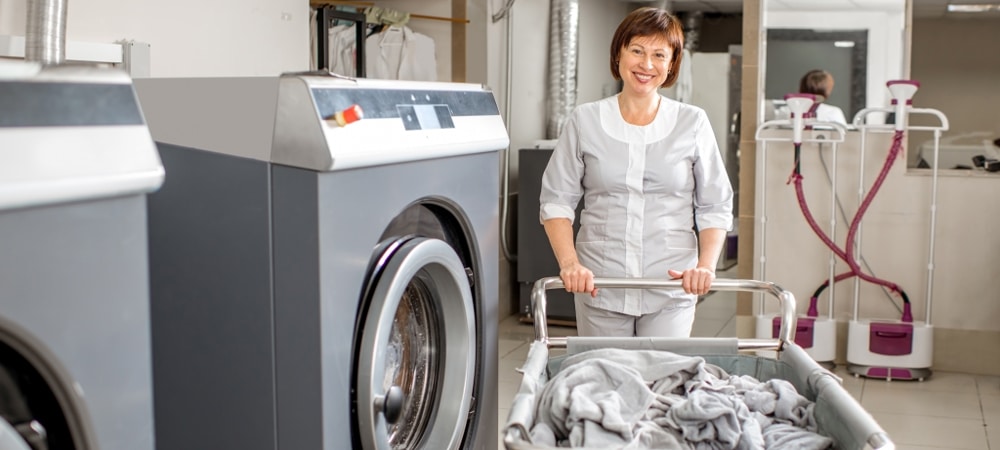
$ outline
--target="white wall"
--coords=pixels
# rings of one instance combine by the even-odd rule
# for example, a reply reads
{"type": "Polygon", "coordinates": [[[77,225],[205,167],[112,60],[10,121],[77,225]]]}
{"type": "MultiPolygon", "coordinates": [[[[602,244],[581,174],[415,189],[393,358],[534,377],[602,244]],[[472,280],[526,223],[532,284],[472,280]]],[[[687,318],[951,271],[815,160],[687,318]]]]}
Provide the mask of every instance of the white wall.
{"type": "MultiPolygon", "coordinates": [[[[308,3],[301,0],[182,0],[166,1],[138,0],[126,2],[111,0],[67,0],[66,37],[68,41],[111,43],[125,39],[149,43],[151,51],[150,76],[161,77],[221,76],[272,76],[283,72],[308,70],[309,52],[308,3]]],[[[27,0],[1,0],[0,5],[0,35],[24,35],[27,0]]]]}
{"type": "MultiPolygon", "coordinates": [[[[513,6],[513,58],[515,62],[511,100],[512,112],[509,127],[511,138],[511,149],[530,148],[535,140],[546,139],[545,130],[548,60],[549,7],[548,2],[519,0],[513,6]]],[[[618,24],[634,6],[624,2],[615,1],[579,0],[579,44],[577,82],[577,105],[602,98],[614,85],[609,66],[609,50],[611,38],[618,24]]],[[[512,169],[516,180],[517,166],[515,158],[512,169]]],[[[504,33],[503,26],[493,31],[504,33]]],[[[497,79],[502,81],[505,74],[501,73],[497,79]]]]}
{"type": "Polygon", "coordinates": [[[729,53],[709,53],[693,52],[691,56],[692,87],[691,104],[704,109],[711,124],[724,159],[728,156],[726,151],[729,119],[729,81],[730,59],[729,53]]]}

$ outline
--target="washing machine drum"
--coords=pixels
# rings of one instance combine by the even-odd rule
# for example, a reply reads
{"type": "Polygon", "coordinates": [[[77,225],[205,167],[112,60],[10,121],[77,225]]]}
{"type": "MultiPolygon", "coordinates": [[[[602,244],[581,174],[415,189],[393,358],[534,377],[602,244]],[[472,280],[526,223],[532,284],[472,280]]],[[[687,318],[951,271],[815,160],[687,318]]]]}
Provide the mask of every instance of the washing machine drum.
{"type": "Polygon", "coordinates": [[[368,311],[363,319],[357,357],[356,391],[359,438],[365,449],[406,449],[415,448],[454,449],[461,445],[469,416],[476,367],[475,326],[473,298],[465,268],[451,246],[441,239],[415,238],[400,243],[380,266],[369,290],[368,311]]]}

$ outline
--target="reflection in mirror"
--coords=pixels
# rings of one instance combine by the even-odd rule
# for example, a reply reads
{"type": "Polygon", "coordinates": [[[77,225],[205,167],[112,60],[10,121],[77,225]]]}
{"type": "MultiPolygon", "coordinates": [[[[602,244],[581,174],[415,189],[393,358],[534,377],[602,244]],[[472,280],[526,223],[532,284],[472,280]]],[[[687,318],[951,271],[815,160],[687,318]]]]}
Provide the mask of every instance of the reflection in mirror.
{"type": "Polygon", "coordinates": [[[823,69],[831,75],[833,89],[823,103],[837,106],[849,119],[866,106],[867,55],[868,33],[862,29],[858,31],[795,29],[766,29],[767,60],[766,67],[769,73],[765,84],[765,98],[777,104],[786,94],[799,91],[801,77],[812,70],[823,69]]]}
{"type": "MultiPolygon", "coordinates": [[[[762,51],[761,86],[764,90],[760,98],[764,99],[758,110],[759,121],[770,120],[782,114],[781,101],[785,94],[799,91],[799,79],[808,71],[814,69],[826,70],[832,74],[835,86],[827,103],[839,107],[850,123],[856,112],[866,107],[888,106],[890,100],[885,81],[903,78],[905,57],[904,36],[906,17],[906,0],[870,0],[862,2],[847,0],[763,0],[763,22],[766,38],[762,51]]],[[[868,122],[885,120],[884,115],[870,114],[868,122]]]]}
{"type": "MultiPolygon", "coordinates": [[[[948,117],[950,128],[940,141],[938,169],[955,169],[985,172],[988,165],[979,166],[976,162],[991,159],[1000,160],[1000,142],[995,143],[1000,135],[1000,53],[996,46],[1000,41],[1000,10],[975,13],[949,12],[945,4],[918,1],[913,4],[911,77],[922,84],[914,99],[914,106],[938,109],[948,117]]],[[[910,168],[927,168],[933,165],[933,140],[925,134],[909,140],[907,161],[910,168]]],[[[914,117],[911,123],[915,125],[933,125],[931,118],[914,117]]],[[[1000,0],[976,3],[991,3],[1000,7],[1000,0]]]]}

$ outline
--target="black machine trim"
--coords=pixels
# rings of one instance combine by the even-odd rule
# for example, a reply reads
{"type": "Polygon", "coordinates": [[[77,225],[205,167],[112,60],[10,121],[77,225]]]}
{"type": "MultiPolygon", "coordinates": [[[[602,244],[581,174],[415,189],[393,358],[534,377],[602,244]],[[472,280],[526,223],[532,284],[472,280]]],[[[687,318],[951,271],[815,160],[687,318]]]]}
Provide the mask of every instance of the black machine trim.
{"type": "Polygon", "coordinates": [[[364,114],[364,118],[399,118],[401,113],[397,106],[436,105],[447,105],[452,116],[482,116],[499,115],[499,111],[491,91],[438,91],[336,88],[312,88],[312,94],[320,116],[326,118],[355,104],[360,106],[364,114]]]}
{"type": "Polygon", "coordinates": [[[22,82],[0,82],[0,127],[48,127],[71,126],[133,125],[140,125],[144,123],[132,86],[127,84],[22,82]]]}

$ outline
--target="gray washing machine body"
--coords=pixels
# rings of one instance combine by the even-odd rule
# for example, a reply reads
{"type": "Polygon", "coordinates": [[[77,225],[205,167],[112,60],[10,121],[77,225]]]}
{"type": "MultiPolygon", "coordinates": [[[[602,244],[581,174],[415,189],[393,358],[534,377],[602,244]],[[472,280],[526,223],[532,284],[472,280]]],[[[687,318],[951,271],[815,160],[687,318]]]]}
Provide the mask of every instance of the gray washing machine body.
{"type": "Polygon", "coordinates": [[[137,81],[137,88],[168,174],[165,185],[150,201],[153,336],[158,449],[490,448],[496,445],[499,152],[509,142],[491,92],[479,86],[447,83],[408,83],[342,79],[309,75],[289,75],[278,78],[162,80],[137,81]],[[362,106],[364,119],[344,127],[334,123],[335,113],[355,104],[362,106]]]}
{"type": "Polygon", "coordinates": [[[121,71],[81,67],[40,66],[21,62],[4,68],[21,74],[0,81],[0,197],[0,363],[8,377],[3,396],[4,414],[33,448],[149,450],[154,449],[146,217],[146,194],[160,186],[164,175],[154,144],[146,127],[129,78],[121,71]],[[33,428],[22,421],[27,418],[37,422],[33,428]]]}

